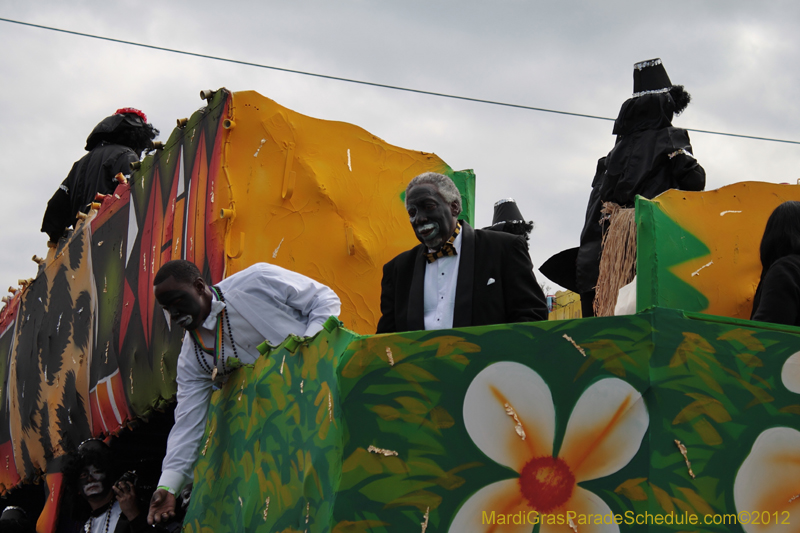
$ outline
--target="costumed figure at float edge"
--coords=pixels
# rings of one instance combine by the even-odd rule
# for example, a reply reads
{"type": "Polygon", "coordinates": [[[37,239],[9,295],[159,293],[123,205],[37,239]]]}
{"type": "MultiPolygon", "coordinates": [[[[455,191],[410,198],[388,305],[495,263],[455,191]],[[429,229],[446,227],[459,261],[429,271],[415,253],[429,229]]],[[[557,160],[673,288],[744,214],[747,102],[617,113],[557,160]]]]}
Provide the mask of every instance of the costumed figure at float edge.
{"type": "Polygon", "coordinates": [[[14,506],[7,506],[2,512],[0,516],[0,532],[5,533],[35,533],[35,529],[32,522],[28,518],[26,511],[20,507],[14,506]]]}
{"type": "Polygon", "coordinates": [[[154,295],[173,323],[186,329],[177,365],[177,402],[174,425],[168,437],[167,448],[157,489],[151,499],[148,522],[152,524],[168,520],[175,516],[175,497],[192,478],[193,472],[206,422],[209,403],[213,389],[221,385],[230,373],[241,364],[253,364],[260,356],[257,346],[265,341],[277,347],[290,334],[308,338],[319,332],[328,318],[340,314],[340,299],[330,288],[307,277],[271,264],[257,263],[223,280],[216,286],[208,286],[197,267],[189,261],[173,260],[164,264],[154,277],[154,295]]]}
{"type": "Polygon", "coordinates": [[[461,195],[450,177],[428,171],[416,177],[407,185],[405,201],[412,228],[421,244],[397,256],[384,266],[381,290],[381,315],[376,333],[398,332],[545,320],[547,316],[545,298],[534,276],[525,238],[499,231],[475,230],[457,216],[461,213],[461,195]]]}
{"type": "Polygon", "coordinates": [[[70,172],[49,201],[43,219],[41,231],[48,234],[51,243],[57,243],[68,227],[75,225],[79,212],[87,213],[97,193],[105,195],[113,193],[118,183],[114,177],[120,173],[127,176],[131,174],[131,163],[139,161],[143,153],[153,148],[153,140],[160,132],[147,122],[146,114],[136,109],[130,108],[122,108],[97,124],[87,139],[85,149],[89,152],[74,164],[70,172]]]}
{"type": "Polygon", "coordinates": [[[613,134],[617,135],[616,144],[607,156],[598,161],[576,259],[576,292],[580,292],[583,316],[594,316],[593,306],[601,256],[601,242],[608,225],[601,225],[603,204],[610,201],[624,208],[633,208],[636,195],[651,199],[669,189],[700,191],[705,188],[705,172],[695,159],[687,130],[672,126],[673,115],[680,115],[692,99],[682,85],[673,85],[660,59],[654,59],[634,64],[634,94],[622,106],[614,125],[613,134]]]}
{"type": "Polygon", "coordinates": [[[508,198],[497,201],[494,205],[494,210],[493,214],[492,225],[482,229],[496,231],[500,231],[524,237],[528,248],[529,244],[530,234],[534,227],[533,221],[526,221],[522,215],[516,202],[513,198],[508,198]]]}
{"type": "Polygon", "coordinates": [[[136,476],[131,471],[121,475],[115,466],[112,450],[101,439],[89,439],[79,446],[77,460],[68,469],[70,482],[77,485],[76,492],[90,508],[90,515],[81,530],[87,533],[135,533],[156,530],[147,524],[145,513],[141,511],[135,488],[136,476]]]}
{"type": "Polygon", "coordinates": [[[759,284],[754,297],[751,319],[755,320],[795,326],[800,326],[800,202],[788,201],[778,206],[769,217],[760,246],[760,257],[762,265],[762,272],[759,284]]]}

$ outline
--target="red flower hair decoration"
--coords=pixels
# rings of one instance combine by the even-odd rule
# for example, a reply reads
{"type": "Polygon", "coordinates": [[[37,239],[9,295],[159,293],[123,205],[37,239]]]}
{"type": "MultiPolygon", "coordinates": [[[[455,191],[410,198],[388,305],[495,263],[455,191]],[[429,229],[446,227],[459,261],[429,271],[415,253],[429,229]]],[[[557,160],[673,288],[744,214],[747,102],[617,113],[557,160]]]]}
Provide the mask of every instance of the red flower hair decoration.
{"type": "Polygon", "coordinates": [[[144,112],[140,110],[130,107],[124,107],[126,108],[121,108],[115,111],[115,115],[128,113],[137,115],[142,119],[144,123],[147,123],[147,118],[144,112]]]}

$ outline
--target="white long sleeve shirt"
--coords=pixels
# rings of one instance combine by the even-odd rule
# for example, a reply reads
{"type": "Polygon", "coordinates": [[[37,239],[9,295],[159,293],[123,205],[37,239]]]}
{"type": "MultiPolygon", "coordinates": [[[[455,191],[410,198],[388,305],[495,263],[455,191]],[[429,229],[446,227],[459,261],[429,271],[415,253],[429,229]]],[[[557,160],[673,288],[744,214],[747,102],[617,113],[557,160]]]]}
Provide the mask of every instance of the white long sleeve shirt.
{"type": "MultiPolygon", "coordinates": [[[[339,316],[340,300],[330,288],[300,274],[267,263],[258,263],[221,281],[217,286],[222,293],[225,303],[213,299],[210,314],[197,331],[206,346],[213,346],[218,313],[224,308],[227,313],[233,338],[232,345],[227,324],[223,318],[223,351],[225,359],[234,355],[233,344],[240,362],[251,365],[260,355],[256,347],[266,339],[271,345],[279,345],[290,333],[304,337],[315,335],[330,316],[339,316]]],[[[178,403],[175,412],[175,424],[170,432],[159,485],[168,487],[177,494],[191,478],[207,418],[208,408],[213,387],[210,370],[214,365],[213,357],[200,350],[196,350],[192,337],[186,332],[177,366],[178,403]],[[202,366],[198,358],[205,360],[202,366]]]]}
{"type": "Polygon", "coordinates": [[[115,532],[117,525],[122,514],[119,502],[114,501],[110,508],[105,512],[100,513],[98,516],[91,516],[84,525],[84,531],[99,532],[115,532]]]}

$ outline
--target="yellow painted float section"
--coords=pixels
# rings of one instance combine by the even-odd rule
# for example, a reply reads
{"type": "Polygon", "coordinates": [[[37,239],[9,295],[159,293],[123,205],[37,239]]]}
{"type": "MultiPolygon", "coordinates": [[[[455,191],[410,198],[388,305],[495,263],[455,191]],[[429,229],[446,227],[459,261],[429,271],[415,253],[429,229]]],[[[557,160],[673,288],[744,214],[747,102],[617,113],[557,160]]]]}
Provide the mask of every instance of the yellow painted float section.
{"type": "Polygon", "coordinates": [[[555,303],[553,311],[549,312],[548,320],[556,320],[577,319],[582,318],[582,309],[579,294],[572,291],[565,290],[555,292],[555,303]]]}
{"type": "Polygon", "coordinates": [[[452,170],[435,154],[403,149],[389,144],[359,127],[346,123],[316,119],[294,112],[253,91],[233,93],[222,167],[229,181],[232,212],[226,238],[226,277],[257,262],[268,262],[306,275],[331,287],[342,300],[341,319],[346,327],[360,333],[374,333],[380,314],[380,285],[383,265],[399,253],[417,245],[401,196],[407,184],[414,176],[427,171],[451,174],[452,170]]]}
{"type": "Polygon", "coordinates": [[[708,298],[708,307],[702,311],[708,314],[748,319],[751,313],[753,297],[761,275],[761,267],[759,249],[767,219],[775,208],[785,201],[800,200],[800,186],[755,182],[741,182],[710,191],[694,192],[670,190],[651,201],[659,204],[660,209],[681,227],[693,235],[708,247],[710,253],[674,266],[669,270],[708,298]]]}

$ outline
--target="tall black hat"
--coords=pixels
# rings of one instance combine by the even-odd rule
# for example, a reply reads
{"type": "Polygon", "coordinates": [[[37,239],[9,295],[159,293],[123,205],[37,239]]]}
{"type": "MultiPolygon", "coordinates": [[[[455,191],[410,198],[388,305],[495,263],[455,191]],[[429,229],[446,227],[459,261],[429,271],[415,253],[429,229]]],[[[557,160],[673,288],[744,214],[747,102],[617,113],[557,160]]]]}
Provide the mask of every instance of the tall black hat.
{"type": "Polygon", "coordinates": [[[514,199],[512,198],[506,198],[496,202],[494,206],[494,212],[492,222],[492,227],[504,225],[507,222],[520,223],[524,223],[525,221],[514,199]]]}
{"type": "Polygon", "coordinates": [[[637,97],[646,94],[668,92],[673,85],[670,80],[660,58],[656,58],[649,60],[639,62],[634,65],[633,76],[634,81],[633,90],[633,97],[637,97]]]}

